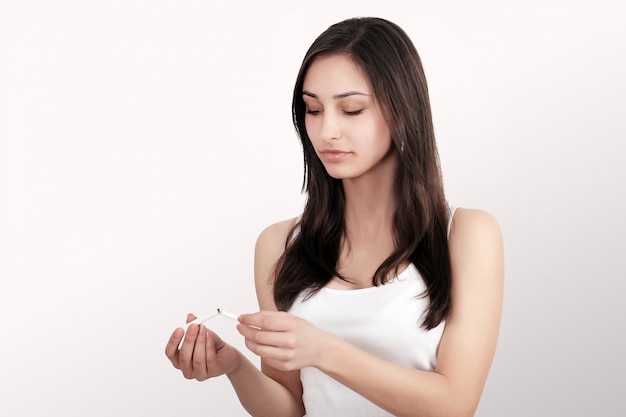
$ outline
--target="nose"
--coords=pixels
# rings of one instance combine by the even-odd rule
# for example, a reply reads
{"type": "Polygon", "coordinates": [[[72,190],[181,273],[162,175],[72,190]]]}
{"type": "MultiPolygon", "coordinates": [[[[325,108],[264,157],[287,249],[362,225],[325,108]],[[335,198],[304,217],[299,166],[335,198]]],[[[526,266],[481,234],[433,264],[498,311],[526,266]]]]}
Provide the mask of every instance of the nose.
{"type": "Polygon", "coordinates": [[[324,111],[319,117],[321,118],[320,123],[320,127],[319,134],[321,139],[329,141],[330,140],[335,140],[341,138],[341,131],[339,122],[338,117],[334,113],[329,111],[324,111]]]}

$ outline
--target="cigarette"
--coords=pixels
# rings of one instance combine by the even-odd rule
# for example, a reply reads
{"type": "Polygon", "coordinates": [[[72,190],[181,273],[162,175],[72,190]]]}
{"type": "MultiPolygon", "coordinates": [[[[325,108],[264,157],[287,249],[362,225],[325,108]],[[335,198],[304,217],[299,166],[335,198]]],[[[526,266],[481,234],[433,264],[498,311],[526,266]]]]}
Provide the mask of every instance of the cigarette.
{"type": "Polygon", "coordinates": [[[224,310],[220,308],[217,308],[217,310],[218,314],[236,321],[238,321],[238,316],[234,314],[224,310]]]}
{"type": "Polygon", "coordinates": [[[195,324],[201,324],[217,316],[220,313],[215,313],[202,317],[196,318],[196,319],[190,322],[186,325],[187,329],[190,325],[195,324]]]}
{"type": "Polygon", "coordinates": [[[191,324],[202,324],[207,321],[219,315],[229,318],[233,320],[238,321],[238,316],[234,314],[224,310],[220,308],[217,308],[217,312],[201,317],[199,317],[190,322],[185,325],[185,331],[191,324]]]}
{"type": "MultiPolygon", "coordinates": [[[[234,314],[224,310],[220,308],[217,308],[217,312],[201,317],[199,317],[186,324],[184,329],[186,333],[190,325],[195,324],[202,324],[207,321],[215,317],[220,315],[233,320],[238,321],[238,316],[234,314]]],[[[182,345],[184,338],[179,342],[179,350],[182,345]]]]}

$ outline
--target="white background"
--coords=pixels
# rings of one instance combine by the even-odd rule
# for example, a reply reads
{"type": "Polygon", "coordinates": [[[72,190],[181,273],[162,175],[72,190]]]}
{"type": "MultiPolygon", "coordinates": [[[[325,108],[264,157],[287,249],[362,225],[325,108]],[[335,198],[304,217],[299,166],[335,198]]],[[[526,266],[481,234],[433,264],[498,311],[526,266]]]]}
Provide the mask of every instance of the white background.
{"type": "MultiPolygon", "coordinates": [[[[301,209],[302,155],[289,117],[292,86],[303,55],[313,39],[331,23],[353,16],[375,15],[395,21],[409,33],[421,54],[429,84],[448,198],[452,204],[489,210],[500,220],[506,243],[506,291],[500,343],[477,416],[621,416],[626,413],[625,312],[623,297],[626,268],[624,249],[626,102],[626,10],[618,1],[436,1],[354,1],[295,2],[284,6],[272,2],[148,1],[2,1],[0,18],[0,416],[246,416],[226,378],[200,383],[186,380],[169,363],[162,351],[172,330],[183,323],[187,312],[204,314],[219,306],[237,313],[256,311],[251,259],[257,234],[270,223],[297,215],[301,209]]],[[[245,349],[232,321],[217,319],[213,328],[235,345],[245,349]]]]}

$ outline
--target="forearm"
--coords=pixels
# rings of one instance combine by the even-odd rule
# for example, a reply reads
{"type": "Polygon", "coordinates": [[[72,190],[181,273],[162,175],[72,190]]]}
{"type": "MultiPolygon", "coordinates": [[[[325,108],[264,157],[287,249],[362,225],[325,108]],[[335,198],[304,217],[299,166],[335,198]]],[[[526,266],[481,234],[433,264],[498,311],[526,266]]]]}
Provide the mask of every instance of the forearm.
{"type": "Polygon", "coordinates": [[[446,318],[445,329],[437,350],[437,366],[433,373],[397,366],[367,353],[334,336],[324,339],[323,354],[315,365],[330,376],[397,416],[473,416],[478,405],[495,353],[499,330],[503,296],[503,276],[504,272],[502,236],[497,222],[486,212],[462,209],[455,217],[449,240],[452,271],[451,309],[446,318]]]}
{"type": "Polygon", "coordinates": [[[242,354],[239,351],[240,358],[240,362],[236,369],[227,375],[241,403],[250,415],[257,417],[299,417],[303,416],[304,412],[302,404],[287,388],[263,373],[251,362],[242,354]]]}
{"type": "Polygon", "coordinates": [[[449,377],[435,372],[424,371],[403,367],[386,361],[359,349],[341,339],[331,336],[327,347],[318,367],[323,372],[355,391],[395,416],[427,417],[458,416],[473,416],[475,406],[471,400],[471,396],[465,396],[458,384],[454,384],[449,377]]]}

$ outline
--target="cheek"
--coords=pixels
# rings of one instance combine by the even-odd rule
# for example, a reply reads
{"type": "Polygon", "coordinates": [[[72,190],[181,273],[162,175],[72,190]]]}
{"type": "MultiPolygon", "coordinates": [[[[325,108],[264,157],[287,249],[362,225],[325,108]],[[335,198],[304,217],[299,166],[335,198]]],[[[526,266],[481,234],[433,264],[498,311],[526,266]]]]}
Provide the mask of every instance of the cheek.
{"type": "Polygon", "coordinates": [[[308,116],[305,119],[305,126],[306,132],[310,140],[314,144],[318,141],[319,137],[319,118],[316,118],[308,116]]]}
{"type": "Polygon", "coordinates": [[[381,115],[378,117],[373,119],[370,128],[371,135],[374,136],[378,146],[386,151],[392,144],[390,130],[381,115]]]}
{"type": "Polygon", "coordinates": [[[311,117],[307,115],[306,117],[305,115],[304,123],[306,131],[308,136],[311,137],[314,129],[313,130],[313,125],[314,123],[311,117]]]}
{"type": "Polygon", "coordinates": [[[389,146],[391,141],[389,131],[386,126],[382,125],[376,120],[371,119],[359,124],[354,125],[352,130],[354,138],[374,149],[378,150],[389,146]]]}

